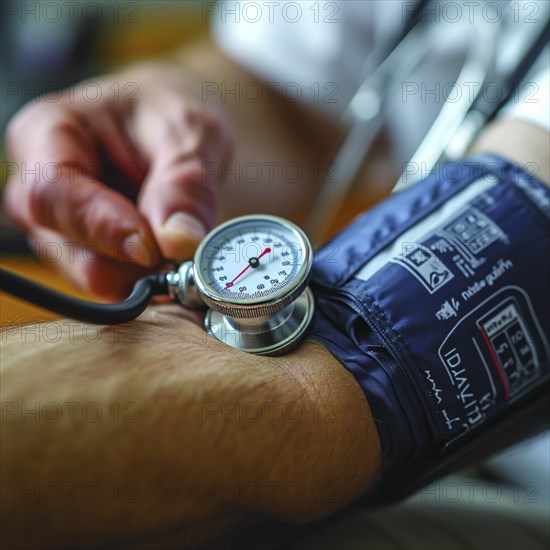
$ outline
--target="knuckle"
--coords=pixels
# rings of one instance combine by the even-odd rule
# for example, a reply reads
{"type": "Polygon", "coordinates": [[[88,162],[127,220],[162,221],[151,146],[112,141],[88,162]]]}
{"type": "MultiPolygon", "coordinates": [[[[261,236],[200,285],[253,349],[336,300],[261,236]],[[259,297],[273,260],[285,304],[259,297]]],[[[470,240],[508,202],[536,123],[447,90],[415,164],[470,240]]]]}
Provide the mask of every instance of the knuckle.
{"type": "Polygon", "coordinates": [[[101,296],[111,295],[117,292],[113,287],[114,280],[106,284],[105,278],[100,265],[96,262],[80,260],[81,264],[79,271],[79,284],[82,288],[95,295],[101,296]]]}
{"type": "Polygon", "coordinates": [[[234,138],[233,131],[229,123],[223,116],[216,112],[205,110],[203,120],[203,131],[205,138],[205,145],[207,148],[207,153],[208,157],[221,161],[227,159],[232,155],[234,148],[234,138]]]}
{"type": "Polygon", "coordinates": [[[203,114],[203,110],[200,106],[193,103],[187,103],[182,106],[182,112],[180,116],[181,120],[188,126],[192,128],[202,128],[204,120],[203,114]]]}
{"type": "Polygon", "coordinates": [[[32,221],[37,224],[46,227],[54,227],[54,209],[57,196],[57,187],[53,181],[46,179],[41,178],[32,180],[28,184],[28,210],[32,221]]]}
{"type": "Polygon", "coordinates": [[[27,222],[25,214],[24,200],[24,196],[22,196],[20,183],[12,178],[7,183],[4,190],[3,203],[7,217],[17,224],[25,226],[27,222]]]}
{"type": "Polygon", "coordinates": [[[13,153],[17,148],[18,143],[24,138],[32,126],[32,122],[38,117],[44,108],[38,104],[27,104],[20,109],[10,120],[7,125],[5,134],[6,136],[6,143],[8,150],[13,153]]]}
{"type": "Polygon", "coordinates": [[[217,197],[217,187],[211,178],[207,177],[207,173],[205,173],[205,164],[202,158],[195,157],[181,164],[173,166],[167,173],[167,179],[173,182],[173,186],[179,189],[186,196],[190,196],[194,198],[199,202],[206,202],[215,200],[217,197]]]}
{"type": "Polygon", "coordinates": [[[75,266],[73,278],[78,286],[92,294],[101,297],[110,301],[118,301],[123,299],[131,292],[134,282],[146,273],[138,270],[132,271],[128,270],[124,271],[120,270],[115,274],[113,267],[103,256],[89,260],[79,260],[79,265],[75,266]]]}

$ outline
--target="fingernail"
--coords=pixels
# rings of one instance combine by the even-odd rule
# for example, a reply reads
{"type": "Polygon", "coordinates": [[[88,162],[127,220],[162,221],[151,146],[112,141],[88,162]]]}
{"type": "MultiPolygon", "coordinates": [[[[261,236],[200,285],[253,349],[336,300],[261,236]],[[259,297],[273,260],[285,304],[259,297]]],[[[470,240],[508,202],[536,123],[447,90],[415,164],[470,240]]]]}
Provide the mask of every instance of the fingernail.
{"type": "Polygon", "coordinates": [[[137,232],[126,237],[122,243],[121,248],[124,255],[127,260],[134,262],[147,267],[151,267],[151,256],[148,250],[145,242],[142,236],[137,232]]]}
{"type": "Polygon", "coordinates": [[[202,239],[206,233],[205,226],[195,218],[184,212],[176,212],[169,217],[164,224],[163,228],[177,232],[182,234],[182,236],[195,238],[196,239],[202,239]]]}

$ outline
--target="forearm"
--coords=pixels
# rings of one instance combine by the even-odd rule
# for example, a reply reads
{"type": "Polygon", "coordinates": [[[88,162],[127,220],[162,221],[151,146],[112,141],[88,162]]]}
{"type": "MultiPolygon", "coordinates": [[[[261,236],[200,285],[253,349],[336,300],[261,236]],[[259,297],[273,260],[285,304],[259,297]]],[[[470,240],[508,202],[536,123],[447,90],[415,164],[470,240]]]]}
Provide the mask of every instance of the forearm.
{"type": "Polygon", "coordinates": [[[215,538],[258,513],[291,521],[301,521],[325,515],[356,498],[371,485],[378,472],[378,443],[368,406],[350,375],[328,353],[311,343],[283,359],[263,359],[239,353],[207,340],[201,328],[181,318],[178,306],[163,306],[164,313],[152,309],[140,320],[121,327],[96,329],[70,321],[14,329],[2,335],[2,473],[3,491],[2,520],[5,543],[34,544],[125,542],[161,537],[181,530],[180,541],[195,542],[215,538]],[[52,335],[63,328],[61,340],[52,344],[52,335]]]}
{"type": "Polygon", "coordinates": [[[480,135],[472,147],[471,153],[492,153],[517,163],[549,186],[550,183],[550,136],[548,132],[524,121],[511,119],[501,119],[490,124],[480,135]]]}

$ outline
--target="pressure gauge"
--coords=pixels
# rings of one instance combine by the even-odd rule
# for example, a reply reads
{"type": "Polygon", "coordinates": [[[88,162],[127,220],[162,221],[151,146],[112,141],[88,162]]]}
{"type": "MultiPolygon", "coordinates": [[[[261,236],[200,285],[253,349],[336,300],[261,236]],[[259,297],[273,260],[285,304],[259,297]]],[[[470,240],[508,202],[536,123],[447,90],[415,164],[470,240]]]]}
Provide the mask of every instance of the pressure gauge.
{"type": "Polygon", "coordinates": [[[205,316],[205,327],[207,332],[222,342],[247,352],[265,355],[279,355],[289,351],[299,343],[309,327],[314,311],[313,295],[307,286],[312,264],[312,247],[305,233],[293,223],[278,217],[266,215],[251,215],[233,219],[217,227],[206,236],[198,248],[192,265],[181,265],[177,279],[168,280],[173,293],[185,305],[196,305],[200,300],[210,308],[205,316]]]}

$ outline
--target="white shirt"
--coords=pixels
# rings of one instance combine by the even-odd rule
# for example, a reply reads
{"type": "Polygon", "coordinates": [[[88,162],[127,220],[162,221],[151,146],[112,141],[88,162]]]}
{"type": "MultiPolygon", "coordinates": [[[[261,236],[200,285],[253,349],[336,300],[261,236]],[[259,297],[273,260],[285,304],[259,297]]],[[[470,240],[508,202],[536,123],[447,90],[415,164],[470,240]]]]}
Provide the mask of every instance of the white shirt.
{"type": "MultiPolygon", "coordinates": [[[[210,11],[214,36],[221,48],[265,83],[273,83],[291,99],[301,101],[328,116],[336,118],[344,110],[362,81],[386,55],[408,16],[414,8],[415,0],[274,1],[221,1],[210,11]]],[[[463,89],[452,89],[474,35],[473,18],[489,26],[502,22],[507,33],[500,49],[499,64],[513,59],[523,33],[533,32],[533,24],[550,5],[548,1],[530,2],[491,2],[482,11],[472,12],[474,2],[443,1],[431,2],[424,16],[429,23],[426,39],[430,41],[430,55],[398,86],[397,91],[388,101],[386,112],[386,125],[394,147],[396,167],[408,160],[426,134],[450,92],[468,94],[480,86],[480,82],[474,82],[463,89]]],[[[548,129],[548,98],[537,91],[537,103],[528,105],[516,95],[514,116],[534,121],[548,129]]],[[[532,87],[524,93],[534,92],[532,87]]]]}

